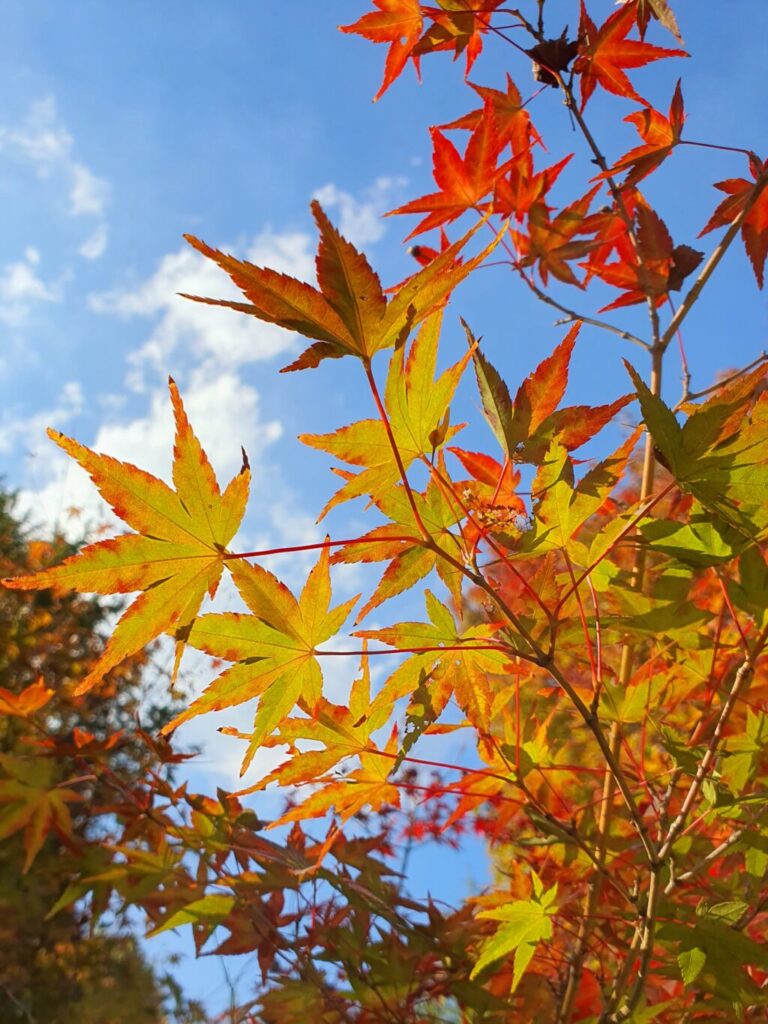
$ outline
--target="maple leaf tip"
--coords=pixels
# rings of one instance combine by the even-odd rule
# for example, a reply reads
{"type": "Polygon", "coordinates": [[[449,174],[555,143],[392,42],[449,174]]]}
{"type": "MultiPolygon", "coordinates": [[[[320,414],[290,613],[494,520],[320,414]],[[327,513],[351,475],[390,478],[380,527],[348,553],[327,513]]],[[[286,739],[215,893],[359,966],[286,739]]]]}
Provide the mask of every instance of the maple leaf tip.
{"type": "Polygon", "coordinates": [[[245,448],[241,445],[242,460],[241,473],[248,471],[250,468],[250,464],[248,456],[245,448]]]}

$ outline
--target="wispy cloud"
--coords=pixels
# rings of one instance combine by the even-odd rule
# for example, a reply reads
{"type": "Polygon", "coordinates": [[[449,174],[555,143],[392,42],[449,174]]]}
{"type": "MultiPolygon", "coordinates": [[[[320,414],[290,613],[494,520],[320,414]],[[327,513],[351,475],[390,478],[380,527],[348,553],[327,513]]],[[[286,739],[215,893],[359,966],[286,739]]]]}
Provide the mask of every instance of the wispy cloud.
{"type": "Polygon", "coordinates": [[[40,257],[36,248],[28,247],[21,260],[10,262],[0,269],[0,321],[10,326],[18,327],[26,320],[33,306],[39,303],[60,302],[62,297],[62,280],[48,284],[39,276],[36,268],[40,261],[40,257]]]}
{"type": "Polygon", "coordinates": [[[97,227],[83,242],[78,249],[80,255],[89,260],[95,260],[100,258],[104,253],[106,249],[108,238],[108,232],[107,225],[102,222],[97,227]]]}
{"type": "Polygon", "coordinates": [[[73,163],[70,168],[72,176],[72,183],[69,193],[69,208],[73,216],[89,215],[101,216],[104,212],[110,192],[110,187],[106,180],[98,177],[84,165],[80,163],[73,163]]]}
{"type": "MultiPolygon", "coordinates": [[[[234,368],[280,355],[295,347],[295,335],[257,319],[180,298],[179,292],[215,298],[242,299],[242,295],[218,266],[185,245],[179,250],[163,257],[154,273],[133,289],[116,289],[88,297],[89,308],[98,313],[155,320],[150,337],[130,357],[131,369],[129,383],[138,390],[145,387],[145,371],[147,367],[163,374],[176,360],[174,353],[181,349],[186,357],[218,367],[234,368]]],[[[311,278],[314,270],[310,236],[299,232],[277,232],[268,229],[245,246],[232,248],[250,262],[270,267],[303,279],[311,278]]]]}
{"type": "Polygon", "coordinates": [[[362,246],[380,241],[386,230],[386,225],[383,219],[385,213],[395,205],[395,198],[407,183],[407,178],[399,176],[383,176],[378,178],[357,197],[333,184],[328,184],[317,190],[314,196],[326,210],[334,210],[338,216],[338,226],[342,234],[357,246],[362,246]]]}
{"type": "Polygon", "coordinates": [[[94,233],[80,247],[80,254],[90,260],[102,255],[106,246],[106,224],[104,218],[111,191],[109,182],[96,174],[77,156],[75,140],[60,118],[54,97],[47,96],[31,103],[23,120],[18,125],[0,124],[0,155],[32,166],[38,178],[54,180],[61,185],[63,207],[68,216],[97,218],[100,222],[94,233]]]}
{"type": "Polygon", "coordinates": [[[64,384],[55,405],[51,408],[41,409],[27,416],[20,415],[12,408],[5,408],[0,416],[0,453],[10,453],[19,448],[23,449],[28,458],[36,458],[49,448],[50,444],[45,434],[46,428],[53,424],[63,426],[81,412],[84,404],[84,399],[81,386],[78,381],[71,381],[64,384]]]}

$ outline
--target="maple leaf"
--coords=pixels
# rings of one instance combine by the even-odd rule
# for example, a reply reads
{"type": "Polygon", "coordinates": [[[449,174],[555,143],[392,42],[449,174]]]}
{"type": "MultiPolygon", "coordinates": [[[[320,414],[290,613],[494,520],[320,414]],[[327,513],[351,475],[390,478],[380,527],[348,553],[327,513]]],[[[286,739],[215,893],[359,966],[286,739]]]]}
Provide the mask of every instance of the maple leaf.
{"type": "Polygon", "coordinates": [[[632,113],[623,119],[633,124],[644,141],[644,145],[639,146],[626,153],[606,172],[597,177],[602,178],[627,170],[628,173],[622,184],[623,188],[633,186],[653,172],[666,160],[680,140],[685,118],[681,84],[678,80],[667,117],[650,107],[632,113]]]}
{"type": "Polygon", "coordinates": [[[546,457],[538,471],[532,487],[535,502],[533,523],[529,532],[522,540],[519,550],[543,552],[559,549],[567,550],[573,537],[584,523],[602,507],[607,497],[620,480],[639,437],[637,429],[613,454],[591,468],[578,483],[574,484],[573,461],[556,437],[550,445],[546,457]]]}
{"type": "Polygon", "coordinates": [[[371,699],[371,681],[368,655],[363,654],[360,676],[352,683],[347,707],[322,699],[315,706],[313,717],[290,717],[283,720],[273,735],[264,738],[262,745],[266,747],[287,746],[291,755],[277,767],[242,795],[262,790],[274,782],[284,787],[315,782],[342,761],[366,751],[370,746],[375,750],[370,738],[372,729],[368,715],[371,699]],[[301,747],[307,740],[318,747],[311,749],[301,747]]]}
{"type": "Polygon", "coordinates": [[[317,267],[319,289],[295,278],[239,260],[212,248],[192,236],[184,236],[190,244],[225,270],[250,302],[246,303],[184,295],[191,300],[233,309],[316,340],[296,361],[283,368],[283,372],[315,367],[324,359],[353,355],[367,362],[378,351],[392,347],[435,310],[445,304],[456,285],[475,269],[500,241],[504,230],[479,254],[464,263],[457,262],[458,253],[481,226],[482,220],[421,270],[402,284],[388,302],[379,279],[364,256],[335,229],[317,201],[313,201],[312,209],[320,234],[317,267]]]}
{"type": "Polygon", "coordinates": [[[585,233],[594,235],[598,244],[589,251],[586,264],[582,264],[587,270],[585,284],[589,283],[593,275],[593,268],[599,268],[608,262],[611,255],[616,252],[619,260],[633,262],[636,258],[635,244],[628,226],[633,223],[638,206],[645,202],[637,189],[628,188],[621,195],[621,205],[615,198],[612,204],[588,216],[582,226],[585,233]]]}
{"type": "Polygon", "coordinates": [[[685,278],[696,269],[703,258],[703,253],[685,245],[675,245],[663,220],[646,203],[640,203],[636,209],[637,232],[637,251],[631,257],[598,266],[593,263],[589,264],[589,270],[610,285],[625,290],[625,294],[602,308],[601,312],[642,302],[649,298],[658,306],[665,300],[671,290],[680,290],[685,278]]]}
{"type": "Polygon", "coordinates": [[[579,322],[571,327],[564,339],[555,349],[519,387],[513,404],[506,385],[479,350],[474,353],[475,370],[485,413],[508,456],[513,460],[519,446],[534,434],[538,428],[558,406],[566,390],[571,355],[581,327],[579,322]]]}
{"type": "Polygon", "coordinates": [[[440,191],[422,196],[390,212],[387,216],[417,213],[426,214],[405,240],[429,230],[452,222],[469,209],[478,209],[482,199],[492,191],[498,174],[497,163],[501,147],[499,135],[496,126],[493,102],[486,100],[481,118],[472,132],[463,158],[450,140],[437,128],[431,129],[433,148],[433,174],[440,191]]]}
{"type": "Polygon", "coordinates": [[[557,409],[566,389],[571,356],[581,325],[577,322],[571,328],[563,341],[528,377],[519,388],[513,403],[508,387],[496,369],[478,348],[473,358],[484,415],[509,461],[541,463],[552,440],[556,439],[566,451],[573,451],[588,441],[634,398],[631,394],[622,396],[611,403],[596,407],[574,406],[557,409]]]}
{"type": "Polygon", "coordinates": [[[515,991],[535,953],[538,942],[552,939],[553,929],[551,917],[556,911],[552,904],[557,894],[557,884],[545,891],[538,877],[533,874],[534,896],[529,900],[518,900],[478,913],[478,918],[490,919],[500,923],[495,934],[482,945],[478,959],[469,977],[474,978],[485,968],[497,960],[514,952],[514,968],[511,990],[515,991]]]}
{"type": "Polygon", "coordinates": [[[476,130],[486,114],[486,107],[488,103],[492,105],[500,149],[509,143],[515,155],[527,150],[534,142],[543,145],[541,138],[533,125],[529,114],[525,107],[519,90],[507,72],[506,79],[506,92],[469,82],[468,83],[481,99],[483,106],[451,122],[438,126],[444,130],[459,129],[476,130]]]}
{"type": "Polygon", "coordinates": [[[759,286],[763,288],[765,263],[768,256],[768,187],[768,160],[763,162],[752,153],[748,162],[754,180],[740,179],[729,179],[718,183],[714,186],[728,196],[718,206],[699,237],[717,228],[732,223],[741,215],[749,203],[753,204],[741,226],[742,238],[759,286]]]}
{"type": "MultiPolygon", "coordinates": [[[[435,379],[442,315],[439,311],[426,320],[405,357],[405,346],[396,349],[391,358],[384,398],[388,418],[405,470],[421,455],[431,455],[442,443],[455,435],[462,427],[449,425],[449,407],[461,377],[471,357],[471,351],[435,379]]],[[[381,419],[367,419],[340,428],[332,434],[322,435],[302,434],[299,439],[310,447],[324,451],[352,465],[363,467],[363,471],[351,477],[326,505],[321,514],[322,519],[335,505],[366,494],[376,498],[398,482],[401,473],[393,457],[388,433],[381,419]]]]}
{"type": "Polygon", "coordinates": [[[567,262],[587,255],[598,243],[591,239],[575,239],[590,225],[585,220],[591,201],[600,189],[598,185],[581,198],[562,210],[553,219],[547,206],[542,202],[535,202],[529,211],[528,222],[528,234],[513,230],[512,236],[521,258],[519,262],[521,267],[536,265],[543,283],[547,285],[550,272],[557,280],[583,288],[567,262]]]}
{"type": "Polygon", "coordinates": [[[28,590],[59,586],[80,592],[114,594],[144,591],[122,615],[100,658],[75,692],[80,695],[95,686],[109,670],[165,632],[175,634],[179,642],[177,662],[186,631],[197,614],[205,594],[213,595],[221,576],[227,546],[239,527],[248,497],[250,474],[247,460],[222,494],[207,457],[190,425],[174,380],[169,381],[176,427],[172,476],[176,489],[131,464],[95,452],[51,429],[48,435],[87,471],[99,491],[119,517],[138,532],[91,544],[58,565],[31,575],[3,580],[5,587],[28,590]]]}
{"type": "Polygon", "coordinates": [[[188,643],[212,656],[237,663],[217,677],[193,703],[162,729],[163,733],[171,732],[184,722],[205,713],[235,706],[259,696],[251,744],[243,767],[245,771],[260,743],[297,704],[311,713],[322,697],[322,672],[316,656],[316,647],[339,631],[359,595],[332,609],[328,549],[324,548],[298,599],[271,573],[259,566],[236,560],[231,561],[229,567],[240,595],[253,614],[229,613],[209,613],[197,619],[189,632],[188,643]]]}
{"type": "Polygon", "coordinates": [[[413,654],[395,670],[376,696],[370,708],[369,717],[376,728],[384,723],[398,700],[414,692],[425,681],[430,693],[443,691],[436,699],[438,714],[452,694],[470,723],[482,732],[488,731],[491,703],[490,676],[502,674],[510,659],[510,653],[496,640],[497,628],[494,624],[483,623],[462,628],[457,625],[448,607],[437,599],[431,591],[426,588],[425,596],[429,622],[405,622],[381,629],[356,631],[355,635],[368,640],[376,640],[396,649],[405,650],[422,647],[437,649],[413,654]]]}
{"type": "Polygon", "coordinates": [[[677,56],[686,57],[688,53],[679,49],[669,49],[626,38],[630,30],[636,23],[636,13],[633,5],[626,5],[611,15],[599,30],[588,14],[584,1],[581,0],[580,51],[573,68],[574,72],[580,75],[581,109],[585,107],[597,84],[613,94],[637,101],[646,106],[650,106],[635,90],[623,69],[640,67],[660,59],[677,56]]]}
{"type": "Polygon", "coordinates": [[[374,100],[378,100],[403,71],[410,57],[418,73],[419,69],[419,58],[413,51],[421,35],[423,24],[421,4],[416,0],[373,0],[374,4],[379,10],[365,14],[351,25],[338,26],[342,32],[358,34],[375,43],[390,43],[385,63],[384,78],[374,100]]]}
{"type": "Polygon", "coordinates": [[[617,0],[617,3],[633,6],[641,38],[644,39],[648,24],[651,18],[659,21],[682,44],[682,38],[676,17],[667,0],[617,0]]]}
{"type": "Polygon", "coordinates": [[[428,14],[433,23],[426,31],[414,49],[414,53],[419,56],[429,52],[448,50],[453,50],[456,58],[462,54],[466,54],[466,76],[470,73],[472,67],[483,48],[483,34],[489,31],[491,16],[494,10],[502,5],[505,0],[485,0],[480,10],[475,0],[437,0],[439,7],[423,7],[424,13],[428,14]]]}
{"type": "Polygon", "coordinates": [[[0,687],[0,714],[15,717],[26,718],[47,704],[54,694],[53,690],[46,687],[41,677],[34,683],[28,686],[18,694],[5,688],[0,687]]]}
{"type": "MultiPolygon", "coordinates": [[[[398,807],[400,803],[399,788],[390,781],[393,758],[397,750],[396,735],[394,731],[384,749],[390,757],[384,757],[374,750],[359,753],[360,766],[346,773],[343,778],[327,780],[322,776],[318,781],[322,786],[310,796],[297,804],[275,821],[270,823],[270,829],[292,822],[325,816],[334,811],[342,825],[363,809],[372,813],[384,806],[398,807]]],[[[334,829],[320,852],[320,858],[324,855],[338,831],[334,829]]]]}
{"type": "Polygon", "coordinates": [[[504,216],[514,216],[520,223],[535,204],[543,201],[564,168],[572,158],[571,153],[553,165],[534,174],[532,153],[528,150],[519,154],[505,165],[504,171],[496,180],[494,196],[494,211],[504,216]]]}
{"type": "Polygon", "coordinates": [[[688,491],[711,513],[740,532],[743,538],[765,538],[768,524],[768,392],[762,390],[760,367],[755,375],[742,381],[737,379],[713,394],[707,402],[697,407],[682,428],[674,414],[658,396],[652,394],[635,370],[624,361],[638,394],[645,423],[666,466],[684,490],[688,491]],[[743,386],[760,382],[758,395],[743,386]]]}
{"type": "Polygon", "coordinates": [[[38,759],[17,757],[0,753],[0,765],[9,777],[0,781],[0,804],[6,805],[0,813],[0,840],[22,830],[25,855],[23,873],[27,873],[40,850],[49,832],[53,830],[66,839],[72,839],[72,823],[67,804],[82,799],[76,791],[57,784],[54,775],[55,764],[38,759]]]}
{"type": "MultiPolygon", "coordinates": [[[[356,624],[382,602],[408,590],[435,568],[455,600],[461,600],[461,574],[438,554],[440,547],[454,559],[460,550],[460,540],[450,530],[463,516],[461,508],[432,477],[424,493],[411,491],[421,521],[433,540],[428,546],[422,540],[413,509],[402,485],[390,489],[374,498],[375,505],[391,522],[367,532],[357,543],[341,547],[332,557],[333,562],[351,563],[385,561],[390,562],[371,597],[358,614],[356,624]]],[[[448,481],[442,453],[438,457],[437,466],[443,480],[448,481]]]]}

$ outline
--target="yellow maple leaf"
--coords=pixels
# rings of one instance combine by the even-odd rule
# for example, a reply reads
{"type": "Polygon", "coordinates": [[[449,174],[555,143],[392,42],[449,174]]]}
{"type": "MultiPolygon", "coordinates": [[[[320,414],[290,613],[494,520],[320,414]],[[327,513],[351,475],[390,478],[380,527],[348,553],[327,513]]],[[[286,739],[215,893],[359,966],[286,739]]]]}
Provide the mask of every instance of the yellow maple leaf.
{"type": "Polygon", "coordinates": [[[176,427],[172,476],[175,490],[156,477],[128,463],[95,452],[51,429],[48,435],[89,473],[92,480],[113,511],[137,532],[94,543],[58,565],[34,574],[3,580],[5,587],[28,590],[59,586],[80,592],[115,594],[142,591],[120,619],[98,662],[76,690],[79,695],[94,687],[108,671],[166,631],[175,635],[180,644],[176,659],[206,593],[213,595],[220,580],[228,545],[240,524],[249,492],[250,472],[245,455],[242,468],[222,494],[206,455],[193,432],[174,381],[169,381],[176,427]]]}

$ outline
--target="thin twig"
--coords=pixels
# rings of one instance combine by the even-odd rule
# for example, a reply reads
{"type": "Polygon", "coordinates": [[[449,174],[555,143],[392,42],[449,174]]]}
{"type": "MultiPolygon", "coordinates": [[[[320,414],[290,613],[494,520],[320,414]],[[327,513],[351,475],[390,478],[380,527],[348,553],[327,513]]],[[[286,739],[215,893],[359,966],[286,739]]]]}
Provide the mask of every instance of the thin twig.
{"type": "Polygon", "coordinates": [[[678,410],[687,402],[692,401],[696,401],[728,385],[746,374],[768,360],[768,352],[764,349],[754,360],[745,366],[708,387],[696,392],[686,391],[675,409],[678,410]]]}
{"type": "Polygon", "coordinates": [[[579,321],[614,334],[623,340],[641,347],[647,351],[652,347],[645,341],[630,332],[610,323],[579,313],[567,307],[539,288],[533,280],[527,276],[518,264],[515,268],[520,275],[522,279],[539,300],[565,314],[568,319],[556,321],[556,325],[563,325],[579,321]]]}
{"type": "Polygon", "coordinates": [[[659,851],[659,860],[663,862],[667,857],[674,843],[682,830],[689,813],[714,762],[723,733],[742,688],[751,677],[754,670],[753,665],[754,655],[750,655],[744,661],[736,673],[730,692],[722,708],[706,750],[700,762],[695,776],[678,813],[670,826],[666,837],[659,851]]]}
{"type": "Polygon", "coordinates": [[[367,379],[378,411],[388,437],[390,445],[406,494],[409,503],[411,507],[416,525],[425,541],[432,545],[431,535],[425,526],[415,501],[414,495],[405,470],[397,443],[384,405],[381,399],[369,360],[364,363],[367,379]]]}
{"type": "Polygon", "coordinates": [[[639,945],[640,961],[631,993],[620,1009],[614,1013],[606,1012],[600,1017],[600,1024],[619,1024],[631,1018],[642,996],[648,978],[653,950],[656,917],[660,892],[660,882],[659,878],[661,865],[657,864],[652,868],[647,896],[647,904],[640,916],[638,927],[640,938],[639,945]]]}
{"type": "Polygon", "coordinates": [[[679,874],[672,874],[669,881],[664,889],[664,896],[668,895],[680,884],[690,880],[733,847],[747,834],[752,826],[767,812],[765,808],[761,808],[758,812],[752,815],[751,819],[715,847],[706,855],[696,862],[687,870],[679,874]]]}
{"type": "Polygon", "coordinates": [[[335,540],[328,539],[320,542],[241,552],[226,552],[222,555],[223,561],[251,558],[258,558],[275,555],[288,554],[336,547],[371,544],[385,542],[407,542],[413,544],[419,544],[421,539],[408,535],[396,536],[384,535],[378,538],[363,537],[335,540]]]}

